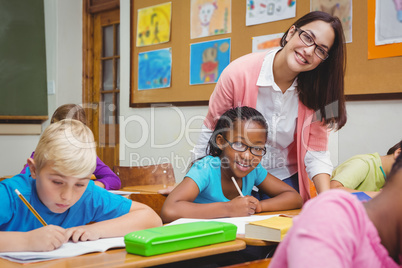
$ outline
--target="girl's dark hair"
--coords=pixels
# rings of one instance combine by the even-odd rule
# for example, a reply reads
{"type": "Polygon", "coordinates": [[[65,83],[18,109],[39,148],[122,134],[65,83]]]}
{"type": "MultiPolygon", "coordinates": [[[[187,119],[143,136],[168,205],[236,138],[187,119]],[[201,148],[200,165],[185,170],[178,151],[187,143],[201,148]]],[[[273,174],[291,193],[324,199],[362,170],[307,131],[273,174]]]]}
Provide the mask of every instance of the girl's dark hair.
{"type": "Polygon", "coordinates": [[[401,146],[402,140],[396,144],[388,150],[387,155],[389,155],[393,154],[396,150],[401,148],[401,146]]]}
{"type": "Polygon", "coordinates": [[[64,119],[74,119],[80,121],[86,125],[86,116],[85,111],[80,105],[74,104],[67,104],[59,106],[53,114],[51,119],[51,123],[54,123],[60,121],[64,119]]]}
{"type": "Polygon", "coordinates": [[[224,135],[224,133],[232,129],[235,122],[238,121],[245,121],[250,120],[259,124],[268,132],[268,126],[265,119],[262,114],[255,109],[247,106],[233,108],[225,112],[219,119],[216,124],[215,128],[209,141],[207,146],[206,153],[208,155],[215,156],[219,156],[223,151],[217,146],[216,142],[216,138],[218,134],[224,135]]]}
{"type": "MultiPolygon", "coordinates": [[[[388,176],[391,180],[393,176],[401,169],[402,169],[402,152],[396,159],[392,167],[389,175],[388,176]]],[[[401,148],[402,146],[402,140],[399,144],[399,148],[401,148]]]]}
{"type": "MultiPolygon", "coordinates": [[[[332,128],[341,129],[345,124],[347,120],[344,92],[344,75],[346,68],[346,49],[342,25],[339,19],[327,13],[319,11],[313,11],[303,16],[292,25],[299,28],[309,23],[319,20],[329,23],[333,28],[335,35],[334,43],[329,51],[329,57],[313,70],[305,72],[301,72],[298,76],[298,84],[297,89],[300,101],[308,108],[319,112],[323,121],[332,128]]],[[[289,28],[282,37],[280,45],[283,47],[287,44],[286,38],[290,28],[289,28]]]]}

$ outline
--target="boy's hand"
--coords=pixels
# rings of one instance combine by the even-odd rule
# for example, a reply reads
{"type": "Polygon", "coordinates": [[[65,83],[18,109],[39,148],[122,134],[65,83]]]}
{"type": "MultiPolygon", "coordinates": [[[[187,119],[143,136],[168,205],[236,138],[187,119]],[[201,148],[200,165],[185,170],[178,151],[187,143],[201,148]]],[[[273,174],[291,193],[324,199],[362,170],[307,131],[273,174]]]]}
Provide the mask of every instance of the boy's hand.
{"type": "Polygon", "coordinates": [[[66,230],[59,226],[49,225],[27,232],[27,237],[28,247],[33,251],[50,251],[59,248],[63,244],[68,241],[65,237],[66,230]]]}
{"type": "Polygon", "coordinates": [[[87,225],[83,226],[74,227],[67,229],[66,236],[67,240],[71,239],[73,242],[84,241],[89,241],[98,240],[100,237],[100,233],[96,231],[96,229],[95,228],[91,228],[91,225],[87,225]]]}
{"type": "Polygon", "coordinates": [[[251,196],[247,196],[243,197],[239,196],[230,201],[229,204],[231,205],[230,207],[230,211],[231,217],[242,216],[247,216],[255,214],[257,208],[259,205],[261,211],[261,206],[260,207],[259,204],[259,202],[255,197],[251,196]]]}

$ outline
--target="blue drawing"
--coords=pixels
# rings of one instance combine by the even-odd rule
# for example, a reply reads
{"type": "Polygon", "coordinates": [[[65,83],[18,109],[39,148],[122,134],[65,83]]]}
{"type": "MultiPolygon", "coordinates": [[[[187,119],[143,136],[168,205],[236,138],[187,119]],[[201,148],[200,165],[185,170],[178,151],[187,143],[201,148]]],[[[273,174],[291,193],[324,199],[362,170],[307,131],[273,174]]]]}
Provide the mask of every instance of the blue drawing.
{"type": "Polygon", "coordinates": [[[172,61],[171,48],[163,49],[139,53],[138,60],[138,90],[142,90],[162,88],[170,87],[171,81],[171,73],[172,61]]]}

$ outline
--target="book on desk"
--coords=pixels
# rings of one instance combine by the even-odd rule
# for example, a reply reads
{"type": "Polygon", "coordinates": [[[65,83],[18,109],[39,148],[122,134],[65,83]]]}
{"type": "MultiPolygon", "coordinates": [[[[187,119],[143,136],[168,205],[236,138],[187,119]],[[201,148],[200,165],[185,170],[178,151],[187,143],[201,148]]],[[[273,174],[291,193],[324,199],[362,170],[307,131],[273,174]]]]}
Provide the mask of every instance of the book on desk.
{"type": "Polygon", "coordinates": [[[293,222],[293,219],[289,217],[280,216],[277,216],[266,219],[257,221],[250,222],[245,225],[245,238],[252,238],[264,240],[269,241],[278,242],[282,241],[284,237],[288,231],[291,227],[293,222]]]}

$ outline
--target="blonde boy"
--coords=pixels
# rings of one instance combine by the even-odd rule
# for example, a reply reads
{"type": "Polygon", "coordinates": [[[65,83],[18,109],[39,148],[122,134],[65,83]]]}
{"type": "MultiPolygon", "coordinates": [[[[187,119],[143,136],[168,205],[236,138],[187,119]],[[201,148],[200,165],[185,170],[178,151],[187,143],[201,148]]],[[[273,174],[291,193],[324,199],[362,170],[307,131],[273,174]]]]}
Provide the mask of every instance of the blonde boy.
{"type": "Polygon", "coordinates": [[[49,251],[57,248],[69,240],[76,241],[96,240],[100,238],[122,236],[130,232],[141,229],[159,226],[163,223],[159,217],[152,209],[145,205],[111,193],[95,185],[90,179],[96,165],[96,155],[94,139],[91,130],[82,123],[76,120],[63,120],[49,126],[44,132],[36,148],[34,159],[28,158],[29,172],[17,175],[0,183],[0,195],[2,199],[0,203],[0,252],[9,251],[49,251]],[[44,227],[28,209],[15,192],[17,188],[21,193],[42,217],[48,225],[44,227]]]}

